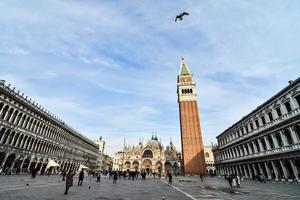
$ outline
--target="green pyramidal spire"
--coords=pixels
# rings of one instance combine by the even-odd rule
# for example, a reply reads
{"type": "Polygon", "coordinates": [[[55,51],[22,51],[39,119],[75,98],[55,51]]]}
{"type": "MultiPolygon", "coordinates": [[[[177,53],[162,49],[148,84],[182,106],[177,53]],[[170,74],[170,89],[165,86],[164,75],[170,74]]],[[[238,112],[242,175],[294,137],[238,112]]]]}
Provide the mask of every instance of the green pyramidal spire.
{"type": "Polygon", "coordinates": [[[184,60],[183,56],[182,58],[181,61],[182,59],[181,63],[179,75],[191,75],[191,74],[187,66],[184,61],[184,60]]]}

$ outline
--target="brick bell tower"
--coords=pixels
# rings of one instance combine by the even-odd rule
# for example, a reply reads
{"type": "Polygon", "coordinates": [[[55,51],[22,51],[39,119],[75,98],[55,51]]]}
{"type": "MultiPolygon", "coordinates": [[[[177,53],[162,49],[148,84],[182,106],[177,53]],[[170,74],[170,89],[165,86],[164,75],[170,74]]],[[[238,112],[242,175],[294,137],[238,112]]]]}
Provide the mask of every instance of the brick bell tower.
{"type": "Polygon", "coordinates": [[[204,156],[204,151],[202,137],[199,115],[198,111],[197,102],[196,85],[192,79],[192,75],[184,61],[182,57],[180,69],[177,82],[177,89],[179,109],[180,119],[181,141],[182,149],[183,171],[185,175],[197,175],[206,173],[205,161],[204,156]]]}

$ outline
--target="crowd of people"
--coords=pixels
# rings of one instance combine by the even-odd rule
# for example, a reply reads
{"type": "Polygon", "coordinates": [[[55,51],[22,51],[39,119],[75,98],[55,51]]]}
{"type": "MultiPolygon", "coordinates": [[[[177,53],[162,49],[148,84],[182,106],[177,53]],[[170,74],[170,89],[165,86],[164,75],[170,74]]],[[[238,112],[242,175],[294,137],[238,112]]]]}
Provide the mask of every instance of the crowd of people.
{"type": "MultiPolygon", "coordinates": [[[[140,180],[145,181],[147,177],[156,179],[156,176],[158,180],[161,179],[161,172],[148,173],[145,171],[140,172],[136,171],[111,171],[109,172],[103,172],[104,175],[108,175],[108,180],[112,179],[113,180],[113,184],[117,184],[117,180],[119,179],[128,180],[132,180],[132,181],[136,180],[140,180]]],[[[100,183],[101,181],[101,176],[102,172],[98,171],[94,172],[94,171],[85,172],[83,169],[79,172],[78,177],[78,186],[82,186],[85,176],[88,176],[92,178],[96,178],[96,183],[100,183]]],[[[76,173],[73,171],[71,171],[67,172],[61,172],[62,180],[66,182],[65,187],[65,195],[68,194],[69,188],[73,186],[73,178],[76,173]]],[[[166,175],[166,179],[168,179],[168,186],[172,185],[172,173],[168,171],[164,174],[166,175]]],[[[36,176],[32,174],[32,179],[36,176]]]]}
{"type": "Polygon", "coordinates": [[[239,176],[234,174],[226,175],[225,173],[225,179],[228,181],[230,188],[234,188],[235,187],[239,188],[241,183],[241,180],[239,176]]]}
{"type": "MultiPolygon", "coordinates": [[[[238,175],[232,174],[229,175],[225,174],[224,176],[227,181],[228,181],[230,188],[234,188],[235,187],[239,188],[241,183],[241,179],[238,175]]],[[[260,175],[254,176],[252,178],[253,181],[257,181],[261,183],[266,183],[265,178],[262,174],[258,174],[260,175]]]]}

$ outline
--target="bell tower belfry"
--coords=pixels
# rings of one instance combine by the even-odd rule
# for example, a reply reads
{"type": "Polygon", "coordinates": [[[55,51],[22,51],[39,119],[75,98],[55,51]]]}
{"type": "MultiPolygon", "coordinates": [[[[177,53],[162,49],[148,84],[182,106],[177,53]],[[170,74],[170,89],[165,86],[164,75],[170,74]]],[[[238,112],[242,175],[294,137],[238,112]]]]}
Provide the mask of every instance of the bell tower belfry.
{"type": "Polygon", "coordinates": [[[194,174],[197,175],[206,173],[206,169],[205,164],[203,143],[199,116],[197,102],[196,84],[192,79],[192,75],[190,71],[185,63],[184,58],[182,58],[177,83],[177,90],[179,109],[180,121],[181,141],[182,149],[183,171],[185,175],[190,175],[194,174]]]}

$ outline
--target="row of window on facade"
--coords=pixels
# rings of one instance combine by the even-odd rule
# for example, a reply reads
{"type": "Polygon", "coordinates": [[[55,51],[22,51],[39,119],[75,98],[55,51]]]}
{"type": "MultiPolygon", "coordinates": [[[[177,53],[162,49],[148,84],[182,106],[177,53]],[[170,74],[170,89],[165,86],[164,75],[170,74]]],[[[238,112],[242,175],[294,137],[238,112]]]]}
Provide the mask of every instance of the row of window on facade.
{"type": "Polygon", "coordinates": [[[289,128],[285,128],[284,130],[272,133],[266,135],[252,140],[242,144],[240,144],[227,150],[222,151],[217,155],[216,156],[217,160],[222,160],[240,157],[257,153],[269,150],[273,150],[277,148],[282,148],[280,147],[296,144],[300,142],[300,125],[295,125],[294,130],[290,127],[289,128]]]}
{"type": "Polygon", "coordinates": [[[51,143],[44,141],[41,140],[28,135],[20,133],[7,129],[3,127],[0,131],[0,145],[6,145],[24,150],[37,152],[39,153],[43,153],[51,155],[59,156],[63,156],[64,154],[64,150],[63,148],[51,143]]]}
{"type": "Polygon", "coordinates": [[[219,146],[220,145],[224,145],[231,141],[236,139],[253,131],[257,129],[262,126],[265,126],[266,124],[271,122],[277,118],[278,118],[282,117],[283,113],[285,114],[290,112],[300,106],[300,95],[293,97],[292,98],[292,99],[283,103],[284,106],[282,107],[279,105],[273,109],[268,110],[265,115],[264,113],[258,117],[254,118],[254,120],[238,128],[235,128],[235,131],[222,138],[218,139],[219,146]],[[293,102],[293,107],[291,106],[291,102],[293,102]],[[298,106],[296,104],[297,102],[298,106]]]}
{"type": "Polygon", "coordinates": [[[60,133],[59,133],[58,129],[60,128],[57,127],[53,128],[48,125],[45,125],[44,122],[39,119],[34,119],[37,117],[31,117],[25,114],[18,110],[8,106],[1,102],[0,105],[0,120],[2,120],[6,121],[23,128],[31,132],[45,136],[52,140],[55,140],[60,142],[61,143],[66,143],[68,140],[66,136],[60,133]]]}
{"type": "Polygon", "coordinates": [[[56,141],[60,143],[67,144],[71,142],[77,144],[81,150],[91,149],[90,148],[89,146],[85,145],[85,147],[82,147],[83,144],[68,134],[60,128],[53,124],[49,125],[45,124],[46,123],[44,119],[41,119],[38,115],[30,116],[33,114],[26,114],[2,102],[0,102],[0,120],[2,120],[7,121],[7,122],[31,132],[39,135],[44,136],[52,140],[56,141]]]}

